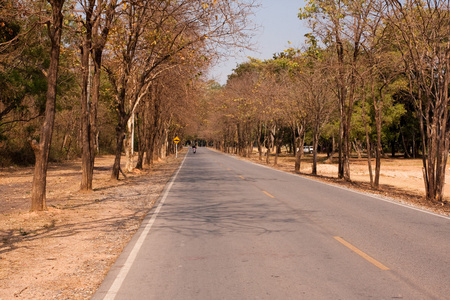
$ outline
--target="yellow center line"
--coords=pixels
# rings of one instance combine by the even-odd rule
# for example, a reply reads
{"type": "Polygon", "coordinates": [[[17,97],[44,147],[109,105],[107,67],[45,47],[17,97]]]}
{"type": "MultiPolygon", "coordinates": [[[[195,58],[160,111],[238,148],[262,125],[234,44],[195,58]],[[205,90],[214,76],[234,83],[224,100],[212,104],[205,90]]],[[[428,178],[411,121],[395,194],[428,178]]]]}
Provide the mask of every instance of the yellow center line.
{"type": "Polygon", "coordinates": [[[246,179],[242,176],[238,176],[242,179],[244,180],[246,179]]]}
{"type": "Polygon", "coordinates": [[[274,196],[269,193],[265,191],[262,191],[263,193],[272,198],[276,198],[274,196]]]}
{"type": "Polygon", "coordinates": [[[333,238],[335,239],[342,244],[365,259],[377,267],[382,270],[389,270],[389,268],[384,265],[370,256],[365,253],[346,241],[340,237],[336,236],[333,238]]]}

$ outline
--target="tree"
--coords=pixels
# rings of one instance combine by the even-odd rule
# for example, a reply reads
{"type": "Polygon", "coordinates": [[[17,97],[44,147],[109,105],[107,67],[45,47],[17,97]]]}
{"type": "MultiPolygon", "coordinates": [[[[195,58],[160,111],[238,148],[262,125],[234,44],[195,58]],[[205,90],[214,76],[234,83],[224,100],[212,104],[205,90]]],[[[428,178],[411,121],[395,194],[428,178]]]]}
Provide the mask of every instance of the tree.
{"type": "MultiPolygon", "coordinates": [[[[400,53],[392,48],[388,28],[383,21],[383,12],[385,8],[384,2],[374,2],[373,7],[373,14],[366,22],[367,24],[362,45],[364,50],[363,57],[363,62],[359,73],[362,87],[362,94],[366,89],[365,85],[368,84],[367,91],[374,113],[375,133],[376,137],[375,148],[375,171],[373,175],[371,163],[372,148],[369,135],[369,130],[368,121],[366,120],[365,95],[362,95],[362,116],[365,129],[368,158],[368,162],[371,186],[375,188],[379,188],[379,182],[381,170],[382,142],[382,127],[387,118],[384,117],[384,112],[388,106],[386,99],[394,92],[393,89],[397,89],[401,80],[400,76],[402,72],[401,68],[400,53]],[[393,83],[397,80],[397,84],[393,83]]],[[[388,101],[392,106],[392,101],[388,101]]]]}
{"type": "Polygon", "coordinates": [[[255,124],[256,110],[260,107],[258,103],[259,99],[256,91],[260,74],[256,69],[258,61],[253,59],[251,62],[242,64],[237,67],[234,74],[230,77],[224,90],[224,96],[227,100],[226,121],[227,126],[230,126],[235,133],[232,140],[236,147],[236,153],[244,157],[250,156],[253,149],[253,145],[254,139],[260,140],[259,136],[254,138],[252,134],[255,124]]]}
{"type": "Polygon", "coordinates": [[[164,158],[170,150],[169,143],[176,135],[182,137],[184,130],[188,125],[193,126],[196,96],[195,93],[197,83],[195,79],[190,81],[194,75],[195,67],[189,66],[192,61],[184,65],[180,65],[165,72],[153,81],[149,92],[143,99],[137,110],[138,145],[139,153],[136,168],[142,169],[144,161],[144,154],[146,154],[146,164],[151,166],[155,157],[164,158]]]}
{"type": "Polygon", "coordinates": [[[79,0],[79,4],[83,9],[82,15],[78,16],[82,27],[80,31],[81,44],[80,48],[81,52],[81,75],[82,79],[81,88],[81,112],[82,118],[81,122],[82,150],[82,172],[80,190],[85,191],[92,190],[92,185],[94,166],[96,147],[98,99],[99,99],[100,83],[103,53],[112,24],[116,15],[115,11],[118,4],[118,0],[79,0]],[[91,77],[91,61],[93,61],[93,73],[91,77]],[[84,16],[84,21],[81,17],[84,16]]]}
{"type": "Polygon", "coordinates": [[[339,177],[344,179],[350,182],[350,167],[349,162],[351,150],[350,138],[351,126],[351,122],[357,84],[357,75],[356,71],[361,52],[361,45],[363,33],[366,27],[366,21],[370,15],[374,1],[332,1],[310,0],[305,7],[299,14],[299,18],[304,19],[309,19],[313,31],[326,42],[333,45],[335,48],[337,59],[337,74],[336,79],[337,93],[340,115],[339,154],[339,177]]]}
{"type": "Polygon", "coordinates": [[[51,10],[51,14],[44,24],[46,24],[51,45],[50,52],[50,62],[47,72],[47,88],[44,123],[42,124],[39,143],[35,140],[32,141],[32,147],[35,153],[36,161],[32,186],[32,190],[31,199],[32,203],[31,208],[32,211],[46,210],[46,180],[48,164],[48,159],[52,136],[55,116],[58,73],[58,69],[60,53],[60,48],[63,24],[63,16],[62,11],[65,0],[48,0],[51,10]]]}
{"type": "Polygon", "coordinates": [[[328,122],[336,107],[333,102],[333,94],[330,87],[333,76],[329,72],[329,64],[326,58],[326,54],[317,47],[317,45],[312,44],[305,54],[303,67],[303,71],[300,75],[300,83],[304,85],[304,103],[307,115],[313,131],[313,159],[312,174],[317,176],[317,154],[319,139],[322,129],[328,122]]]}
{"type": "Polygon", "coordinates": [[[445,175],[450,143],[450,133],[448,113],[449,101],[448,89],[450,81],[450,43],[448,39],[450,32],[450,9],[448,1],[408,1],[402,2],[393,0],[389,0],[385,18],[388,23],[393,29],[394,36],[393,43],[402,54],[405,72],[409,82],[409,96],[415,105],[420,124],[421,133],[423,142],[423,172],[427,199],[434,201],[444,201],[443,194],[443,189],[445,182],[445,175]]]}
{"type": "Polygon", "coordinates": [[[120,167],[120,159],[127,123],[141,100],[149,91],[152,81],[162,72],[173,66],[170,62],[174,57],[185,49],[194,53],[196,48],[205,45],[217,46],[220,41],[224,45],[243,35],[246,28],[245,18],[253,6],[251,1],[247,4],[224,0],[207,3],[201,3],[191,0],[185,0],[177,2],[169,1],[146,2],[142,5],[133,1],[126,2],[121,12],[121,17],[118,21],[114,31],[114,46],[106,68],[115,91],[116,105],[118,116],[116,157],[111,178],[118,179],[120,167]]]}
{"type": "Polygon", "coordinates": [[[47,59],[49,54],[45,53],[47,41],[39,37],[43,33],[40,28],[36,29],[36,17],[32,15],[33,4],[25,8],[26,3],[20,2],[13,2],[9,0],[0,1],[0,86],[2,86],[2,90],[0,94],[0,140],[2,140],[1,136],[11,129],[18,123],[26,122],[35,119],[43,114],[43,109],[45,100],[46,80],[44,73],[40,70],[47,59]]]}

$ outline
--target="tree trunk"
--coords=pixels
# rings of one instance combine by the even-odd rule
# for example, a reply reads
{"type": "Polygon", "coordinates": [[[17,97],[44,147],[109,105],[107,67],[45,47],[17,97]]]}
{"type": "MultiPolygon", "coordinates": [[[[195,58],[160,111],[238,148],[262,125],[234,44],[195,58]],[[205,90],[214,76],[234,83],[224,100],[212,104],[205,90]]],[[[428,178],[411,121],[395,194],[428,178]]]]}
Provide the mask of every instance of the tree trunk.
{"type": "Polygon", "coordinates": [[[102,60],[103,51],[106,43],[110,27],[115,15],[115,9],[117,0],[112,0],[106,7],[104,24],[102,22],[103,28],[100,33],[100,22],[95,21],[103,13],[104,7],[98,3],[96,11],[94,12],[96,1],[89,1],[89,7],[85,7],[85,33],[82,48],[82,57],[81,61],[82,69],[82,93],[81,97],[82,109],[82,170],[82,178],[80,186],[80,190],[84,191],[93,190],[92,186],[95,158],[96,152],[98,152],[98,133],[97,123],[98,101],[100,94],[100,87],[102,60]],[[92,86],[86,83],[86,78],[88,83],[91,75],[90,63],[94,62],[94,67],[92,77],[92,86]],[[92,60],[88,58],[91,56],[92,60]]]}
{"type": "Polygon", "coordinates": [[[80,188],[81,191],[92,191],[93,170],[91,170],[91,160],[92,162],[91,154],[93,153],[91,147],[92,134],[90,126],[90,79],[91,77],[90,50],[92,46],[91,39],[92,33],[90,23],[91,12],[88,11],[86,18],[86,36],[84,37],[81,49],[81,73],[82,77],[81,92],[81,144],[82,148],[81,167],[81,174],[82,172],[80,188]]]}
{"type": "MultiPolygon", "coordinates": [[[[376,157],[375,166],[375,174],[373,187],[377,188],[379,187],[379,183],[381,171],[381,167],[382,145],[381,141],[382,133],[382,118],[381,113],[382,115],[381,109],[382,103],[380,103],[380,104],[376,106],[375,111],[376,127],[377,137],[376,149],[375,153],[376,157]]],[[[374,105],[376,101],[377,100],[374,100],[374,105]]]]}
{"type": "Polygon", "coordinates": [[[163,160],[164,159],[167,157],[168,144],[169,142],[168,131],[167,129],[163,129],[162,140],[161,139],[160,156],[163,160]]]}
{"type": "Polygon", "coordinates": [[[283,141],[284,133],[280,128],[278,133],[274,132],[274,136],[273,134],[274,140],[274,147],[275,155],[274,162],[274,166],[277,166],[278,164],[278,159],[279,155],[281,152],[281,145],[283,141]]]}
{"type": "Polygon", "coordinates": [[[362,150],[363,152],[361,142],[356,138],[354,138],[353,143],[353,148],[356,152],[359,160],[360,159],[362,158],[362,150]]]}
{"type": "Polygon", "coordinates": [[[295,124],[291,127],[292,131],[292,137],[291,144],[293,156],[295,158],[297,154],[297,150],[296,135],[296,131],[295,124]]]}
{"type": "Polygon", "coordinates": [[[402,143],[404,153],[404,157],[405,159],[410,158],[409,150],[408,149],[405,139],[403,132],[400,133],[401,137],[402,143]]]}
{"type": "Polygon", "coordinates": [[[137,150],[138,156],[135,168],[138,169],[142,169],[143,159],[143,155],[141,158],[141,150],[143,146],[142,141],[143,140],[142,135],[142,130],[141,117],[139,113],[136,113],[136,122],[135,126],[136,132],[136,136],[137,150]]]}
{"type": "MultiPolygon", "coordinates": [[[[265,139],[266,145],[266,164],[269,164],[270,162],[270,154],[271,150],[270,152],[271,147],[270,142],[270,137],[268,136],[266,136],[266,141],[265,139]]],[[[270,135],[270,133],[268,132],[265,134],[270,135]]]]}
{"type": "Polygon", "coordinates": [[[89,170],[90,174],[91,181],[90,185],[93,189],[92,183],[94,169],[95,157],[99,150],[99,133],[97,125],[98,105],[100,94],[101,71],[102,59],[102,53],[103,49],[101,49],[100,53],[94,54],[94,67],[92,79],[92,84],[90,100],[90,116],[89,120],[90,128],[90,166],[89,170]]]}
{"type": "Polygon", "coordinates": [[[345,75],[344,52],[343,44],[340,37],[339,30],[340,24],[335,24],[336,49],[338,58],[338,68],[337,85],[338,91],[339,111],[340,115],[339,136],[339,153],[338,178],[344,178],[344,157],[343,157],[345,138],[344,134],[345,114],[345,102],[346,96],[345,75]]]}
{"type": "Polygon", "coordinates": [[[153,165],[154,148],[155,138],[156,133],[154,132],[154,128],[153,130],[150,130],[150,136],[148,140],[147,152],[146,159],[146,164],[149,166],[153,165]]]}
{"type": "MultiPolygon", "coordinates": [[[[425,125],[423,121],[423,115],[422,98],[422,94],[420,89],[419,88],[418,96],[419,102],[417,106],[417,116],[419,119],[419,124],[420,124],[419,128],[421,133],[422,141],[422,159],[423,167],[422,169],[425,188],[426,194],[427,199],[430,199],[429,188],[428,184],[429,182],[428,173],[426,172],[427,168],[427,142],[426,135],[424,127],[425,125]]],[[[411,87],[411,83],[410,86],[410,92],[412,95],[411,87]]]]}
{"type": "Polygon", "coordinates": [[[144,155],[146,151],[146,149],[142,144],[142,148],[141,146],[138,153],[138,157],[136,165],[136,169],[142,170],[143,169],[144,155]]]}
{"type": "Polygon", "coordinates": [[[350,139],[351,121],[353,110],[354,97],[356,86],[356,77],[355,73],[356,61],[358,54],[358,50],[355,48],[353,56],[353,67],[351,73],[351,79],[348,96],[348,104],[344,106],[345,115],[344,115],[343,138],[343,179],[347,181],[351,181],[350,172],[350,158],[351,152],[350,139]]]}
{"type": "Polygon", "coordinates": [[[314,130],[313,139],[313,158],[312,173],[313,175],[317,175],[317,151],[319,138],[320,132],[319,126],[317,123],[314,130]]]}
{"type": "Polygon", "coordinates": [[[351,149],[350,144],[350,129],[345,119],[344,121],[343,132],[342,153],[342,168],[343,176],[342,178],[347,181],[350,181],[350,167],[349,165],[351,149]]]}
{"type": "Polygon", "coordinates": [[[281,150],[281,146],[276,143],[275,150],[274,166],[277,166],[278,165],[278,161],[279,153],[281,150]]]}
{"type": "Polygon", "coordinates": [[[301,146],[304,143],[299,141],[302,139],[299,136],[298,140],[299,139],[298,145],[301,147],[299,151],[297,151],[295,158],[295,169],[294,167],[295,172],[300,172],[301,167],[301,163],[302,153],[303,153],[302,148],[304,146],[301,146]]]}
{"type": "Polygon", "coordinates": [[[259,161],[262,161],[262,145],[261,141],[262,135],[262,124],[260,124],[258,125],[257,140],[257,144],[259,157],[259,161]]]}
{"type": "Polygon", "coordinates": [[[301,159],[303,154],[304,138],[306,128],[304,124],[300,124],[302,125],[297,125],[298,141],[297,146],[299,150],[296,152],[295,161],[295,172],[300,172],[301,168],[301,159]]]}
{"type": "Polygon", "coordinates": [[[120,163],[121,161],[121,156],[124,143],[125,132],[126,130],[127,118],[122,114],[120,114],[120,119],[116,128],[116,145],[115,158],[112,170],[111,179],[112,180],[117,180],[119,179],[119,175],[121,171],[120,163]]]}
{"type": "Polygon", "coordinates": [[[52,11],[52,22],[47,24],[48,28],[48,33],[51,43],[50,58],[50,62],[47,74],[47,83],[46,104],[44,122],[41,128],[40,139],[39,143],[33,140],[32,145],[35,155],[36,161],[32,186],[31,201],[31,211],[41,211],[46,209],[46,182],[49,154],[54,124],[56,104],[57,86],[58,71],[62,30],[63,16],[61,12],[65,0],[50,0],[52,11]]]}
{"type": "Polygon", "coordinates": [[[125,142],[126,165],[125,170],[126,168],[126,172],[132,172],[134,168],[134,160],[133,162],[134,154],[134,112],[132,112],[132,114],[127,123],[127,132],[125,142]]]}
{"type": "Polygon", "coordinates": [[[238,120],[236,125],[237,143],[237,147],[236,151],[239,156],[243,157],[247,156],[245,154],[244,147],[243,134],[243,130],[241,125],[238,120]]]}
{"type": "Polygon", "coordinates": [[[448,93],[448,88],[450,77],[448,70],[450,66],[450,50],[447,48],[446,60],[446,64],[447,72],[443,83],[443,87],[441,91],[441,97],[439,105],[440,114],[438,122],[439,126],[439,134],[437,138],[439,142],[436,173],[437,173],[436,180],[437,180],[436,187],[436,200],[440,202],[445,202],[444,195],[445,176],[450,146],[450,131],[448,127],[449,126],[448,113],[449,97],[448,93]]]}
{"type": "Polygon", "coordinates": [[[371,162],[372,154],[371,143],[369,134],[369,130],[366,118],[365,101],[363,98],[362,103],[362,116],[363,124],[365,129],[365,133],[367,148],[367,158],[369,175],[370,179],[370,183],[371,187],[374,187],[374,184],[372,166],[371,162]]]}

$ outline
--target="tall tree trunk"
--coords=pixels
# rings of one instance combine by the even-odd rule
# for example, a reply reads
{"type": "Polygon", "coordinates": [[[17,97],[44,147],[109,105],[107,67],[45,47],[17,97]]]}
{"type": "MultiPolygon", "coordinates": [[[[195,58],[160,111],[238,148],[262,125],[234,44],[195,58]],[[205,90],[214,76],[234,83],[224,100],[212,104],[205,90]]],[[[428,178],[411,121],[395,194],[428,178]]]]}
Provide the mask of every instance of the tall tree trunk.
{"type": "Polygon", "coordinates": [[[279,132],[276,136],[274,140],[275,142],[275,154],[274,165],[277,166],[278,164],[278,159],[279,155],[281,152],[281,145],[283,141],[284,136],[284,132],[280,130],[282,132],[279,132]]]}
{"type": "Polygon", "coordinates": [[[270,152],[271,147],[270,138],[270,132],[266,130],[266,137],[265,141],[266,149],[266,164],[269,164],[270,162],[270,154],[271,150],[270,152]]]}
{"type": "Polygon", "coordinates": [[[304,122],[301,123],[303,124],[297,124],[298,142],[296,146],[299,150],[296,152],[295,163],[295,172],[300,172],[301,168],[301,159],[303,154],[304,138],[305,133],[306,129],[304,122]]]}
{"type": "Polygon", "coordinates": [[[126,117],[124,113],[119,113],[119,120],[118,124],[116,128],[116,145],[115,158],[112,170],[111,176],[111,180],[117,180],[119,179],[119,175],[121,171],[121,166],[120,168],[122,150],[124,145],[124,140],[128,118],[126,117]]]}
{"type": "MultiPolygon", "coordinates": [[[[367,158],[370,181],[371,188],[372,187],[374,187],[373,173],[372,168],[372,164],[371,160],[372,156],[371,142],[370,139],[369,130],[366,117],[365,100],[366,99],[362,99],[362,119],[365,130],[366,143],[367,147],[367,158]]],[[[373,87],[373,82],[372,85],[373,87]]]]}
{"type": "MultiPolygon", "coordinates": [[[[351,75],[351,79],[348,96],[348,101],[347,105],[344,105],[344,109],[345,113],[344,117],[343,136],[343,179],[347,181],[351,181],[350,172],[350,164],[351,146],[350,141],[351,121],[353,110],[354,96],[356,85],[355,71],[352,69],[351,75]]],[[[356,61],[354,63],[356,66],[356,61]]]]}
{"type": "Polygon", "coordinates": [[[94,49],[93,61],[94,65],[92,79],[92,86],[90,96],[90,116],[89,120],[90,128],[90,164],[89,168],[91,184],[90,185],[92,189],[92,184],[94,168],[95,157],[99,150],[99,142],[98,144],[99,133],[97,124],[98,106],[100,94],[101,73],[102,61],[102,56],[103,48],[94,49]]]}
{"type": "Polygon", "coordinates": [[[95,159],[96,152],[98,151],[98,133],[97,122],[98,102],[100,94],[100,88],[101,72],[103,51],[106,44],[109,33],[110,27],[115,16],[115,11],[117,0],[111,0],[108,4],[98,0],[91,0],[84,11],[85,19],[84,25],[85,29],[82,47],[82,57],[81,61],[82,69],[82,92],[81,96],[82,110],[82,177],[80,186],[80,190],[87,191],[94,189],[92,185],[95,159]],[[90,87],[87,83],[91,75],[90,63],[93,62],[93,66],[92,83],[90,87]],[[99,19],[105,9],[105,17],[102,24],[99,19]],[[103,26],[102,30],[99,29],[103,26]]]}
{"type": "Polygon", "coordinates": [[[149,135],[150,135],[148,141],[147,152],[146,159],[146,163],[148,166],[152,166],[153,164],[154,148],[155,138],[156,133],[155,133],[154,129],[149,130],[151,131],[149,135]]]}
{"type": "Polygon", "coordinates": [[[159,149],[158,154],[159,158],[163,159],[166,158],[167,154],[169,137],[168,135],[169,135],[168,131],[166,128],[165,124],[164,124],[161,129],[159,140],[159,149]]]}
{"type": "Polygon", "coordinates": [[[439,142],[438,155],[437,161],[438,160],[437,170],[436,199],[437,201],[444,202],[444,194],[445,176],[450,146],[450,133],[448,113],[449,98],[449,94],[448,87],[450,83],[450,75],[449,71],[450,65],[450,43],[448,43],[447,48],[445,54],[445,67],[446,71],[440,92],[440,102],[439,109],[441,113],[439,120],[439,130],[440,130],[438,138],[439,142]]]}
{"type": "MultiPolygon", "coordinates": [[[[422,95],[422,93],[420,89],[419,88],[418,94],[419,104],[418,102],[417,109],[417,116],[419,120],[419,127],[422,139],[422,161],[423,167],[422,169],[425,188],[426,194],[427,199],[430,199],[428,183],[429,181],[427,171],[426,173],[427,167],[427,142],[426,135],[424,127],[425,125],[423,119],[422,95]]],[[[412,85],[410,82],[410,93],[412,96],[412,85]]]]}
{"type": "Polygon", "coordinates": [[[44,122],[41,128],[40,139],[39,143],[33,140],[32,145],[35,155],[36,161],[32,186],[31,201],[31,211],[40,211],[46,209],[46,181],[48,165],[48,161],[51,142],[54,124],[56,104],[57,86],[58,71],[62,30],[63,16],[61,12],[64,4],[65,0],[49,0],[52,8],[52,21],[47,24],[48,33],[51,43],[50,58],[50,62],[47,74],[47,82],[46,105],[44,122]]]}
{"type": "Polygon", "coordinates": [[[343,155],[344,151],[345,136],[344,135],[345,113],[345,101],[346,97],[345,76],[344,53],[343,45],[338,32],[338,29],[336,29],[336,49],[338,57],[338,74],[337,81],[338,91],[339,111],[340,115],[339,132],[339,151],[338,174],[338,178],[344,178],[344,159],[343,155]]]}
{"type": "Polygon", "coordinates": [[[134,168],[134,159],[133,161],[134,155],[134,112],[132,112],[132,114],[127,123],[127,132],[125,142],[126,165],[125,170],[126,168],[126,172],[132,172],[134,168]]]}
{"type": "Polygon", "coordinates": [[[297,150],[296,135],[296,130],[295,126],[297,125],[293,124],[291,128],[292,130],[292,138],[291,142],[292,144],[292,149],[293,157],[295,158],[297,154],[297,150]]]}
{"type": "Polygon", "coordinates": [[[82,76],[81,93],[81,144],[82,148],[81,167],[82,174],[80,188],[81,191],[87,191],[92,190],[93,170],[91,170],[91,162],[92,160],[91,155],[93,152],[91,148],[92,132],[90,126],[91,125],[90,118],[90,81],[91,75],[90,52],[92,45],[91,39],[92,35],[92,28],[90,19],[93,11],[87,10],[86,21],[86,35],[83,40],[81,48],[81,72],[82,76]]]}
{"type": "Polygon", "coordinates": [[[137,128],[137,133],[138,141],[137,139],[138,145],[138,157],[136,165],[136,169],[142,170],[143,166],[144,156],[146,148],[146,142],[145,144],[146,138],[146,127],[143,125],[145,124],[144,113],[140,114],[137,114],[136,119],[137,117],[136,130],[137,128]]]}
{"type": "Polygon", "coordinates": [[[350,86],[345,86],[345,73],[344,50],[343,42],[340,35],[340,18],[336,19],[335,24],[335,29],[336,47],[338,58],[339,72],[338,70],[339,107],[341,115],[340,142],[340,146],[342,153],[340,151],[339,177],[347,181],[351,181],[350,174],[350,160],[351,148],[350,141],[351,119],[353,111],[353,106],[356,87],[356,67],[359,53],[361,34],[361,27],[363,23],[361,16],[355,15],[353,29],[354,44],[351,63],[350,78],[350,86]]]}
{"type": "MultiPolygon", "coordinates": [[[[373,99],[373,103],[375,112],[375,118],[377,138],[376,149],[375,153],[376,157],[375,166],[375,174],[373,188],[379,188],[379,183],[381,171],[381,165],[382,145],[381,141],[382,133],[382,119],[383,97],[383,93],[380,89],[379,94],[380,98],[378,102],[374,94],[372,95],[373,99]]],[[[372,85],[374,84],[372,81],[372,85]]],[[[372,90],[374,87],[372,86],[372,90]]]]}
{"type": "Polygon", "coordinates": [[[356,152],[359,160],[360,159],[362,158],[362,152],[363,152],[362,148],[361,141],[360,141],[356,138],[354,138],[352,144],[353,144],[353,148],[356,152]]]}
{"type": "Polygon", "coordinates": [[[239,121],[236,124],[237,145],[237,149],[236,150],[238,155],[244,157],[245,157],[243,149],[243,140],[242,131],[242,127],[239,121]]]}
{"type": "Polygon", "coordinates": [[[259,157],[259,161],[262,161],[262,145],[261,141],[262,135],[262,123],[259,123],[258,125],[257,140],[257,144],[259,157]]]}
{"type": "Polygon", "coordinates": [[[402,146],[403,144],[404,154],[404,158],[406,159],[411,158],[411,155],[406,142],[403,132],[401,132],[402,146]]]}
{"type": "Polygon", "coordinates": [[[316,124],[314,129],[313,138],[313,158],[312,173],[313,175],[317,175],[317,151],[319,138],[320,132],[319,124],[316,124]]]}
{"type": "Polygon", "coordinates": [[[277,144],[279,143],[276,143],[275,150],[274,165],[275,166],[279,165],[278,164],[278,160],[280,148],[281,147],[277,144]]]}

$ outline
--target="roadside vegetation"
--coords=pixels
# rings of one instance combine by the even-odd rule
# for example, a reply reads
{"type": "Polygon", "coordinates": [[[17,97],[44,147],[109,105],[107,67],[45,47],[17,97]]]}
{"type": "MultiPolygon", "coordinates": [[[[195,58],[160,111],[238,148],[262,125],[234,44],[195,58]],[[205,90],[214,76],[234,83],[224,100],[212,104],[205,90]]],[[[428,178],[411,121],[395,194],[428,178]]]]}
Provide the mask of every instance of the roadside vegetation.
{"type": "Polygon", "coordinates": [[[184,144],[192,140],[202,140],[224,151],[249,157],[256,146],[259,159],[277,165],[281,147],[286,146],[294,159],[293,170],[300,173],[304,146],[312,148],[312,175],[318,175],[318,153],[326,153],[329,160],[338,159],[337,177],[348,182],[352,181],[350,162],[352,155],[366,158],[370,187],[379,189],[383,157],[420,158],[422,162],[424,193],[428,202],[445,202],[444,189],[450,141],[448,106],[450,51],[450,23],[448,1],[332,1],[308,0],[297,16],[308,23],[311,30],[303,47],[286,49],[265,60],[251,58],[236,67],[225,85],[205,81],[203,74],[230,47],[248,47],[252,26],[247,19],[259,4],[252,0],[232,1],[192,1],[66,0],[31,1],[0,0],[0,167],[35,165],[30,195],[32,211],[45,210],[48,162],[81,158],[80,191],[92,191],[95,157],[99,154],[113,154],[115,159],[111,169],[111,179],[116,180],[137,168],[141,169],[174,152],[173,138],[179,136],[184,144]],[[125,153],[125,167],[120,165],[125,153]]]}
{"type": "Polygon", "coordinates": [[[136,168],[151,166],[156,159],[163,159],[174,150],[173,138],[196,131],[195,115],[199,93],[204,88],[201,76],[216,59],[230,46],[247,47],[251,25],[246,18],[256,6],[253,0],[232,1],[226,0],[196,1],[192,0],[169,1],[93,0],[0,0],[0,167],[35,165],[31,194],[31,211],[46,210],[47,172],[49,162],[81,158],[81,191],[92,191],[95,157],[99,154],[115,154],[110,179],[115,180],[136,168]],[[126,152],[126,167],[121,167],[121,153],[126,152]]]}
{"type": "Polygon", "coordinates": [[[251,58],[234,69],[225,86],[211,84],[201,107],[208,107],[204,114],[204,138],[220,150],[245,157],[251,155],[253,147],[257,147],[259,159],[277,166],[281,147],[287,145],[291,154],[295,158],[292,168],[300,172],[304,146],[312,146],[313,152],[311,174],[317,174],[317,153],[326,153],[329,160],[335,157],[338,161],[337,177],[348,182],[352,181],[350,162],[353,154],[367,159],[368,176],[371,188],[379,190],[382,168],[381,159],[388,157],[418,158],[422,160],[422,180],[427,201],[445,203],[444,189],[450,142],[449,116],[450,46],[448,39],[450,32],[450,7],[447,1],[332,1],[310,0],[297,16],[308,21],[312,32],[306,35],[306,45],[300,49],[290,48],[274,55],[272,59],[260,60],[251,58]]]}

